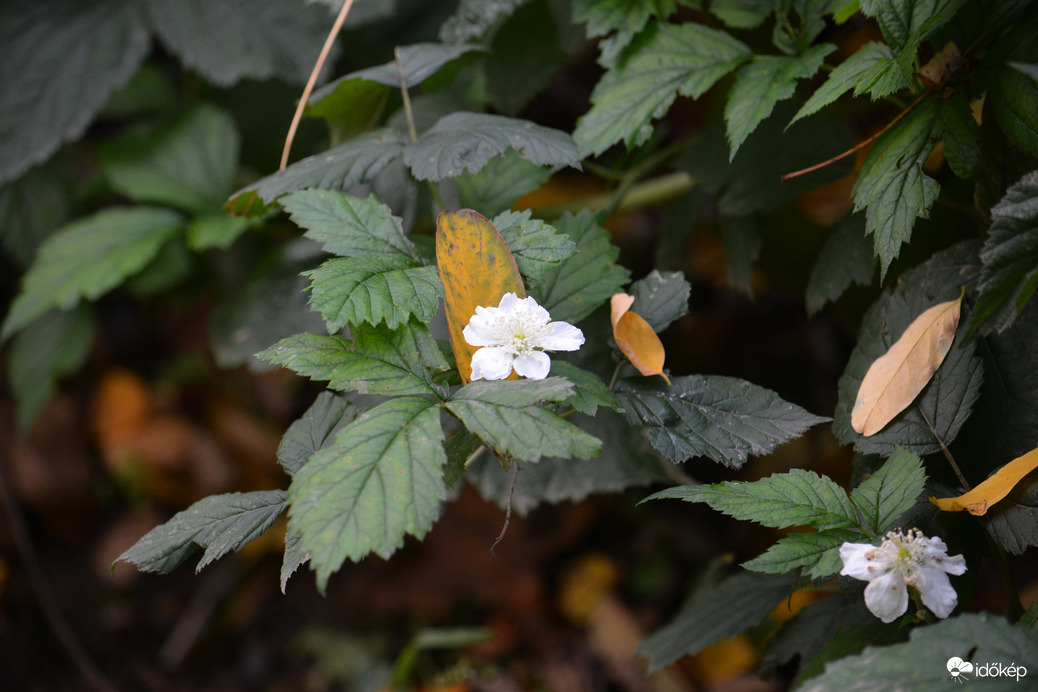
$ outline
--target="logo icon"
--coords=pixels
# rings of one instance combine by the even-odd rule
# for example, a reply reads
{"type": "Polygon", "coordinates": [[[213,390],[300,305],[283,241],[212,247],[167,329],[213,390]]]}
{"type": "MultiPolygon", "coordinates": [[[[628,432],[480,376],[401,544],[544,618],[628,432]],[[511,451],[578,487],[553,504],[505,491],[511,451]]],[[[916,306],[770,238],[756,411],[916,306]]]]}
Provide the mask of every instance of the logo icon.
{"type": "Polygon", "coordinates": [[[958,657],[952,657],[947,662],[946,667],[952,679],[960,683],[969,679],[965,674],[974,672],[974,668],[973,664],[958,657]]]}

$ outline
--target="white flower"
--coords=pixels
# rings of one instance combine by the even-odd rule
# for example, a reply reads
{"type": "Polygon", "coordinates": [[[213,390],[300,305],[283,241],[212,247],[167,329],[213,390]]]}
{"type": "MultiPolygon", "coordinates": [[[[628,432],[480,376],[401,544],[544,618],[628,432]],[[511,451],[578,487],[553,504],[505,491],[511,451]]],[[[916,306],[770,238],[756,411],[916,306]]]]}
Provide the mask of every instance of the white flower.
{"type": "Polygon", "coordinates": [[[514,369],[521,376],[533,379],[544,379],[550,370],[550,358],[544,351],[578,350],[585,340],[581,330],[566,322],[551,322],[549,313],[532,298],[519,299],[516,293],[505,293],[497,307],[476,307],[476,312],[462,332],[468,344],[479,347],[471,358],[472,380],[486,379],[491,380],[506,379],[514,369]]]}
{"type": "Polygon", "coordinates": [[[844,542],[840,549],[840,556],[844,565],[839,574],[870,582],[864,592],[866,607],[885,623],[891,622],[906,612],[909,598],[908,587],[914,587],[919,593],[923,604],[938,617],[947,618],[957,604],[957,595],[948,578],[948,574],[960,575],[966,571],[965,559],[960,555],[948,557],[946,544],[938,537],[928,538],[916,528],[905,533],[889,531],[880,546],[844,542]]]}

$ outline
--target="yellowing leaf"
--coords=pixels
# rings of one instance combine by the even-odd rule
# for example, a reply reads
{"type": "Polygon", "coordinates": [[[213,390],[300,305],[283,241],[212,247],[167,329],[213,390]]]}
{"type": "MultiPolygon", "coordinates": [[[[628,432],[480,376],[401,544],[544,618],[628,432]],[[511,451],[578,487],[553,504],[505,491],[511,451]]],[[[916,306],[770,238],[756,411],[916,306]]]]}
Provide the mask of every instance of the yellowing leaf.
{"type": "Polygon", "coordinates": [[[960,318],[962,295],[958,299],[933,306],[917,317],[885,354],[872,363],[860,385],[851,418],[852,429],[866,437],[876,434],[895,417],[910,405],[930,380],[950,350],[960,318]]]}
{"type": "Polygon", "coordinates": [[[990,507],[1005,497],[1017,483],[1038,466],[1038,449],[1034,449],[1008,463],[987,479],[965,494],[955,497],[941,499],[930,497],[930,501],[943,511],[958,511],[965,510],[974,515],[980,516],[985,514],[990,507]]]}
{"type": "Polygon", "coordinates": [[[445,310],[451,344],[462,381],[468,383],[471,377],[471,361],[475,348],[465,341],[462,331],[474,314],[477,306],[497,306],[505,293],[514,292],[521,298],[526,296],[524,285],[511,251],[497,230],[485,217],[471,210],[461,210],[457,212],[444,211],[437,217],[436,255],[439,274],[445,293],[445,310]]]}
{"type": "Polygon", "coordinates": [[[650,325],[639,315],[629,310],[635,297],[623,293],[613,294],[611,301],[611,316],[614,338],[619,348],[642,375],[661,375],[670,385],[670,379],[662,372],[665,356],[664,347],[650,325]]]}

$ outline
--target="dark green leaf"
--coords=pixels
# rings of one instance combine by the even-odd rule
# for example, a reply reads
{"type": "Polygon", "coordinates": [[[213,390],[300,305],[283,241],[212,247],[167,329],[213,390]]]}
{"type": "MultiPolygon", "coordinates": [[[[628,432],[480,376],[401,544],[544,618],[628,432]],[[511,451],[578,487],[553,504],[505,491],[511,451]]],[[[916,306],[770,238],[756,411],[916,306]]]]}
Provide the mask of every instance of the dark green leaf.
{"type": "Polygon", "coordinates": [[[753,55],[749,47],[725,33],[694,23],[653,25],[636,37],[618,66],[608,71],[598,83],[591,97],[592,109],[579,120],[574,136],[583,156],[599,155],[621,140],[630,148],[643,144],[652,133],[651,120],[664,116],[678,94],[698,98],[719,80],[753,55]]]}
{"type": "Polygon", "coordinates": [[[717,585],[696,590],[690,603],[670,624],[646,638],[639,647],[637,654],[648,659],[649,672],[653,672],[669,665],[685,655],[693,655],[719,640],[735,636],[760,623],[794,588],[793,578],[788,575],[772,575],[749,572],[740,572],[717,585]]]}
{"type": "Polygon", "coordinates": [[[466,54],[474,51],[487,52],[487,47],[471,44],[455,44],[420,43],[398,47],[400,62],[394,60],[375,67],[367,68],[350,73],[316,91],[309,102],[314,103],[321,100],[323,94],[331,93],[340,82],[353,79],[363,79],[391,87],[395,90],[400,88],[402,74],[407,88],[412,88],[422,83],[449,63],[466,54]]]}
{"type": "Polygon", "coordinates": [[[113,189],[136,201],[170,205],[191,213],[202,213],[217,210],[232,190],[238,165],[239,137],[234,121],[227,113],[213,106],[202,104],[168,126],[132,132],[106,144],[101,152],[104,169],[113,189]]]}
{"type": "Polygon", "coordinates": [[[865,537],[861,530],[840,528],[806,533],[793,533],[781,539],[764,553],[742,565],[746,569],[762,573],[783,574],[803,567],[805,576],[816,580],[829,578],[839,572],[843,565],[838,551],[844,542],[862,541],[865,537]]]}
{"type": "Polygon", "coordinates": [[[643,318],[657,333],[661,332],[676,320],[688,314],[688,304],[691,287],[682,272],[669,272],[661,273],[654,269],[645,277],[632,283],[628,291],[635,299],[631,309],[643,318]]]}
{"type": "Polygon", "coordinates": [[[286,195],[280,202],[295,224],[306,230],[305,236],[322,244],[326,252],[346,257],[364,257],[379,256],[391,260],[418,261],[413,244],[405,237],[400,219],[392,215],[391,211],[373,195],[364,200],[331,190],[308,189],[286,195]]]}
{"type": "MultiPolygon", "coordinates": [[[[445,470],[445,484],[448,489],[454,488],[461,479],[465,476],[467,469],[466,465],[475,451],[483,446],[479,436],[467,430],[462,429],[444,441],[444,447],[447,458],[447,464],[445,470]]],[[[494,459],[495,464],[500,468],[500,464],[494,459]]]]}
{"type": "Polygon", "coordinates": [[[568,236],[557,232],[552,226],[538,219],[531,219],[531,212],[527,210],[522,212],[506,211],[493,218],[492,223],[499,232],[511,251],[521,274],[528,283],[539,284],[543,282],[545,276],[553,274],[562,260],[569,258],[577,252],[577,246],[568,236]]]}
{"type": "Polygon", "coordinates": [[[586,34],[588,38],[604,37],[615,29],[617,33],[598,42],[601,52],[599,63],[608,68],[615,67],[621,52],[652,18],[665,19],[675,12],[678,4],[698,6],[695,0],[576,0],[573,4],[573,22],[578,23],[586,23],[586,34]]]}
{"type": "Polygon", "coordinates": [[[575,217],[567,212],[555,222],[556,229],[570,237],[577,244],[577,253],[561,262],[556,269],[546,272],[541,283],[531,288],[530,292],[549,312],[554,320],[575,323],[585,318],[627,283],[629,275],[626,269],[615,263],[620,252],[610,241],[610,236],[598,223],[591,211],[583,210],[575,217]]]}
{"type": "Polygon", "coordinates": [[[754,482],[724,482],[712,485],[680,486],[667,489],[650,496],[646,500],[673,498],[689,502],[703,502],[713,508],[737,519],[757,522],[762,525],[777,528],[805,525],[818,529],[858,527],[857,513],[846,492],[828,477],[801,469],[794,469],[787,473],[774,474],[754,482]]]}
{"type": "Polygon", "coordinates": [[[552,360],[550,371],[551,375],[564,378],[574,384],[574,390],[570,397],[562,401],[563,404],[571,406],[581,413],[593,416],[599,407],[604,406],[617,409],[616,399],[612,391],[595,375],[563,361],[552,360]]]}
{"type": "Polygon", "coordinates": [[[453,179],[458,190],[461,208],[476,209],[489,218],[509,209],[519,198],[541,186],[551,175],[550,169],[533,164],[512,150],[503,155],[492,159],[477,173],[465,173],[453,179]]]}
{"type": "Polygon", "coordinates": [[[317,452],[296,474],[289,489],[290,517],[289,531],[301,536],[301,548],[311,554],[311,567],[315,571],[319,590],[323,593],[329,577],[348,559],[358,561],[372,551],[385,559],[402,546],[406,533],[422,539],[440,514],[440,504],[446,495],[441,472],[446,461],[438,408],[433,400],[413,398],[397,398],[368,411],[339,431],[334,444],[317,452]]]}
{"type": "Polygon", "coordinates": [[[892,527],[895,520],[914,505],[923,492],[926,478],[920,457],[897,447],[894,452],[879,470],[870,476],[854,489],[851,494],[851,499],[864,517],[865,525],[876,535],[882,534],[892,527]]]}
{"type": "Polygon", "coordinates": [[[114,288],[145,266],[159,251],[163,244],[181,230],[184,221],[180,215],[170,210],[140,206],[132,208],[110,208],[71,223],[47,239],[41,247],[34,263],[22,280],[22,291],[14,301],[3,325],[2,338],[7,338],[53,307],[67,310],[73,307],[82,299],[94,300],[114,288]]]}
{"type": "Polygon", "coordinates": [[[871,284],[875,270],[875,260],[870,242],[864,232],[864,216],[860,215],[846,215],[823,247],[812,269],[805,295],[807,312],[810,316],[821,310],[826,303],[835,301],[853,284],[867,286],[871,284]]]}
{"type": "Polygon", "coordinates": [[[327,123],[331,136],[331,140],[336,143],[348,141],[371,130],[378,125],[386,109],[394,90],[390,87],[375,82],[362,79],[341,79],[321,89],[312,95],[304,112],[307,117],[323,118],[327,123]]]}
{"type": "Polygon", "coordinates": [[[376,325],[384,321],[390,330],[407,323],[411,315],[416,315],[421,322],[429,322],[438,311],[443,289],[435,266],[417,266],[417,261],[370,256],[359,259],[331,259],[316,269],[304,273],[313,281],[310,305],[325,318],[329,332],[337,332],[348,324],[364,322],[376,325]]]}
{"type": "Polygon", "coordinates": [[[753,28],[760,25],[776,8],[775,3],[770,0],[716,0],[710,4],[710,12],[728,26],[743,29],[753,28]]]}
{"type": "Polygon", "coordinates": [[[827,641],[820,651],[803,665],[797,679],[798,689],[802,688],[804,681],[819,675],[830,662],[859,654],[866,645],[882,646],[904,642],[910,632],[905,628],[898,628],[896,623],[885,624],[877,621],[871,614],[872,622],[853,625],[839,630],[827,641]]]}
{"type": "Polygon", "coordinates": [[[730,286],[744,292],[751,297],[754,295],[752,276],[753,263],[758,259],[763,242],[762,236],[763,230],[754,217],[748,216],[740,217],[721,215],[719,223],[728,271],[728,281],[730,286]]]}
{"type": "Polygon", "coordinates": [[[658,378],[623,380],[616,387],[617,398],[632,425],[646,425],[652,445],[670,459],[679,462],[694,456],[707,456],[715,461],[738,468],[752,455],[768,454],[779,445],[799,436],[809,428],[825,420],[779,398],[774,392],[735,378],[715,376],[686,376],[673,378],[671,386],[658,382],[658,378]]]}
{"type": "Polygon", "coordinates": [[[1019,555],[1025,552],[1029,547],[1038,546],[1038,498],[1033,498],[1029,504],[1021,504],[1010,498],[1001,502],[998,511],[990,511],[980,519],[987,531],[998,544],[1013,555],[1019,555]]]}
{"type": "Polygon", "coordinates": [[[404,161],[417,179],[437,181],[459,175],[465,171],[476,173],[492,158],[512,149],[528,160],[540,166],[581,166],[576,146],[568,134],[527,121],[492,114],[456,112],[442,118],[431,128],[420,135],[418,140],[404,148],[404,161]]]}
{"type": "Polygon", "coordinates": [[[290,425],[283,436],[277,451],[278,461],[289,476],[294,476],[314,454],[331,445],[337,433],[356,418],[359,412],[349,401],[330,392],[325,391],[320,393],[313,403],[301,417],[290,425]]]}
{"type": "Polygon", "coordinates": [[[196,70],[210,81],[221,86],[230,86],[246,78],[259,80],[275,78],[303,84],[312,70],[331,25],[331,18],[325,8],[304,3],[251,0],[186,0],[170,3],[163,0],[147,0],[147,9],[153,29],[168,49],[179,57],[186,66],[196,70]]]}
{"type": "Polygon", "coordinates": [[[547,0],[534,0],[524,4],[497,30],[490,46],[491,52],[484,64],[487,94],[491,104],[501,113],[516,117],[532,98],[550,84],[552,78],[563,66],[567,57],[560,43],[558,30],[552,8],[547,0]]]}
{"type": "Polygon", "coordinates": [[[0,227],[0,247],[21,267],[28,266],[36,254],[39,246],[47,236],[65,224],[69,216],[71,203],[68,189],[61,177],[53,170],[53,166],[46,164],[34,168],[18,179],[0,188],[0,217],[4,220],[0,227]]]}
{"type": "Polygon", "coordinates": [[[889,45],[897,51],[901,50],[914,40],[918,41],[925,38],[937,28],[950,20],[965,0],[900,0],[893,2],[886,0],[861,0],[861,10],[865,15],[876,19],[889,45]]]}
{"type": "Polygon", "coordinates": [[[150,40],[137,3],[113,2],[106,0],[64,0],[45,3],[28,0],[4,2],[0,14],[0,120],[0,184],[13,180],[54,153],[62,143],[79,137],[104,105],[110,94],[130,81],[148,51],[150,40]]]}
{"type": "Polygon", "coordinates": [[[810,77],[817,72],[826,56],[836,49],[835,45],[826,43],[815,46],[799,56],[755,56],[753,61],[740,69],[736,76],[725,107],[724,115],[731,152],[730,159],[734,159],[736,153],[749,134],[771,113],[777,103],[793,95],[798,80],[810,77]]]}
{"type": "Polygon", "coordinates": [[[943,137],[944,152],[950,167],[958,177],[966,179],[977,178],[980,170],[980,128],[974,116],[964,90],[957,90],[949,96],[941,100],[939,114],[943,137]]]}
{"type": "MultiPolygon", "coordinates": [[[[1014,626],[1001,617],[990,614],[967,614],[912,630],[909,642],[882,647],[867,646],[860,655],[850,656],[829,663],[824,673],[807,681],[800,689],[804,692],[824,692],[841,689],[853,689],[865,680],[872,689],[932,690],[947,686],[950,682],[947,665],[950,655],[972,660],[975,664],[999,664],[1004,667],[1014,666],[1018,672],[1025,668],[1030,672],[1038,669],[1038,632],[1014,626]]],[[[992,689],[1019,689],[1021,683],[1016,678],[994,678],[992,689]]]]}
{"type": "Polygon", "coordinates": [[[285,538],[285,549],[283,559],[283,563],[280,572],[280,584],[282,593],[285,594],[288,581],[298,568],[310,560],[310,554],[304,551],[301,546],[301,537],[297,534],[291,532],[287,532],[285,538]]]}
{"type": "Polygon", "coordinates": [[[881,136],[866,157],[852,190],[856,210],[866,209],[866,233],[873,234],[875,255],[880,259],[882,280],[891,262],[899,255],[901,245],[908,242],[917,217],[928,218],[931,204],[938,198],[940,184],[923,173],[923,164],[933,147],[933,139],[939,135],[938,99],[930,97],[924,100],[899,122],[881,136]]]}
{"type": "Polygon", "coordinates": [[[439,36],[440,40],[446,43],[465,43],[471,39],[484,36],[490,28],[513,13],[525,0],[460,0],[457,9],[440,27],[439,36]]]}
{"type": "Polygon", "coordinates": [[[168,573],[178,566],[200,547],[204,548],[204,554],[196,566],[196,572],[232,550],[236,551],[261,535],[270,527],[285,508],[286,493],[282,489],[242,493],[231,493],[207,497],[175,515],[167,522],[151,530],[116,560],[134,563],[140,569],[147,572],[168,573]]]}
{"type": "Polygon", "coordinates": [[[211,248],[226,249],[245,231],[255,224],[254,220],[243,217],[233,217],[222,211],[198,216],[191,220],[187,226],[185,235],[188,246],[196,252],[211,248]]]}
{"type": "Polygon", "coordinates": [[[912,69],[914,53],[906,51],[896,57],[886,44],[872,42],[863,46],[833,70],[826,81],[804,104],[793,118],[793,122],[816,112],[833,102],[850,89],[854,89],[855,95],[869,93],[874,100],[911,85],[914,74],[912,69]],[[907,63],[903,58],[907,55],[907,63]]]}
{"type": "Polygon", "coordinates": [[[791,662],[796,655],[800,657],[801,666],[819,653],[838,631],[855,625],[876,623],[876,618],[864,606],[864,600],[853,601],[841,594],[810,603],[797,613],[775,636],[769,643],[765,659],[765,666],[769,660],[782,665],[791,662]]]}

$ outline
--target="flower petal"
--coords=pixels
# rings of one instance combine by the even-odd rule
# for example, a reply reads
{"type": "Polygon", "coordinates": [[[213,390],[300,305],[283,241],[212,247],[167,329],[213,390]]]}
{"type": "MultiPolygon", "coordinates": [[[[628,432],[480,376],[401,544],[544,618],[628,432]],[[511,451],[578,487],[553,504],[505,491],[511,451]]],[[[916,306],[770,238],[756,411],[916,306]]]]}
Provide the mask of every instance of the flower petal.
{"type": "Polygon", "coordinates": [[[478,349],[473,355],[471,362],[472,371],[470,379],[474,381],[479,379],[498,380],[507,378],[512,372],[514,353],[509,349],[490,346],[478,349]]]}
{"type": "Polygon", "coordinates": [[[531,379],[544,379],[548,374],[550,367],[550,359],[548,355],[541,351],[533,351],[514,359],[514,368],[519,375],[531,379]]]}
{"type": "Polygon", "coordinates": [[[549,323],[549,332],[538,340],[537,346],[546,350],[559,351],[571,351],[578,350],[585,342],[584,335],[580,329],[566,322],[559,322],[549,323]]]}
{"type": "Polygon", "coordinates": [[[547,310],[538,304],[535,299],[530,296],[520,301],[518,308],[528,322],[543,325],[547,324],[550,320],[550,315],[547,310]]]}
{"type": "Polygon", "coordinates": [[[854,543],[844,542],[838,551],[844,565],[839,574],[862,580],[871,580],[885,571],[875,561],[870,560],[867,556],[877,550],[876,546],[865,543],[854,543]]]}
{"type": "Polygon", "coordinates": [[[947,574],[937,565],[922,567],[917,574],[915,585],[919,592],[924,605],[940,618],[947,618],[957,605],[957,593],[951,585],[947,574]]]}
{"type": "Polygon", "coordinates": [[[473,316],[463,330],[463,335],[467,343],[473,346],[501,346],[508,341],[500,336],[500,330],[494,326],[494,322],[477,313],[477,315],[473,316]]]}
{"type": "Polygon", "coordinates": [[[909,599],[908,588],[895,571],[882,575],[870,581],[864,592],[865,602],[868,609],[885,623],[890,623],[906,612],[909,599]]]}
{"type": "Polygon", "coordinates": [[[503,295],[499,303],[498,308],[503,311],[508,312],[512,311],[523,301],[518,298],[517,294],[513,292],[510,292],[503,295]]]}

